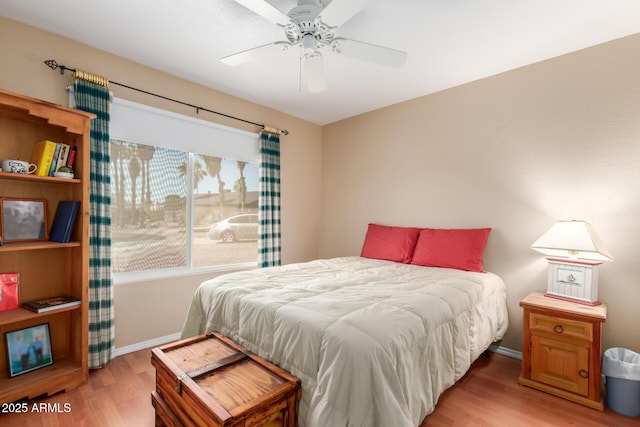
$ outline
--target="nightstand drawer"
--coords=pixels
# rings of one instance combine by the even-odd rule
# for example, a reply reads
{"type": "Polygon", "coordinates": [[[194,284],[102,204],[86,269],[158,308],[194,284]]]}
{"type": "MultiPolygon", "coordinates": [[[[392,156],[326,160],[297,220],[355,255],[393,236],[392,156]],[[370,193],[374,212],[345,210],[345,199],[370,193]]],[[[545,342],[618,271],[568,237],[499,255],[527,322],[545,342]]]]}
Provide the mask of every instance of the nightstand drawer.
{"type": "Polygon", "coordinates": [[[593,325],[592,323],[545,315],[537,313],[530,313],[530,328],[532,334],[539,333],[547,334],[550,336],[560,336],[573,338],[582,340],[593,341],[593,325]]]}

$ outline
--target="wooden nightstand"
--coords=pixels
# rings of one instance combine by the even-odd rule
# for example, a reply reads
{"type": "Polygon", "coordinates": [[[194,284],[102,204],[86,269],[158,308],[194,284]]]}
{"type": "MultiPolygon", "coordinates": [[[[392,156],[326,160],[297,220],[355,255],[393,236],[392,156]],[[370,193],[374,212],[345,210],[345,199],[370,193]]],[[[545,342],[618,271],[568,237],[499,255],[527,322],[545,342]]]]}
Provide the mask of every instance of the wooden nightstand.
{"type": "Polygon", "coordinates": [[[519,384],[531,387],[603,411],[603,399],[601,395],[601,335],[602,323],[606,321],[607,308],[605,304],[592,306],[546,297],[542,292],[533,292],[520,302],[523,311],[522,373],[518,380],[519,384]]]}

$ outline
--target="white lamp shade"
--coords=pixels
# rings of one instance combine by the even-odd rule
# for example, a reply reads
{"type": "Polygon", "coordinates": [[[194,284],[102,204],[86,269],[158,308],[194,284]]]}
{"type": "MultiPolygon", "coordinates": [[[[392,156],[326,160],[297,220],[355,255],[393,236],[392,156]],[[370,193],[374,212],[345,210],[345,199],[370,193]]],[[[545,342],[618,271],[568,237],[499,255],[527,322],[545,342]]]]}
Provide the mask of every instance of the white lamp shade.
{"type": "Polygon", "coordinates": [[[613,261],[612,257],[591,225],[584,221],[558,221],[538,239],[532,244],[531,248],[546,255],[552,257],[569,258],[574,258],[593,261],[613,261]]]}

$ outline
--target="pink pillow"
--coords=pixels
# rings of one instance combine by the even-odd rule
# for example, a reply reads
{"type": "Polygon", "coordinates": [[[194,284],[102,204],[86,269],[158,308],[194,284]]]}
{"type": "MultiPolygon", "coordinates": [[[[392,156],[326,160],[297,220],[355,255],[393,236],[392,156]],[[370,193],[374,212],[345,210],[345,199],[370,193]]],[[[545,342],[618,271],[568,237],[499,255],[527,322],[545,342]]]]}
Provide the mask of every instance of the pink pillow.
{"type": "Polygon", "coordinates": [[[451,268],[479,272],[483,272],[483,254],[491,228],[473,229],[428,229],[421,229],[412,259],[412,264],[426,266],[451,268]]]}
{"type": "Polygon", "coordinates": [[[385,226],[373,224],[369,224],[362,249],[361,256],[368,258],[387,260],[404,263],[410,263],[420,228],[398,227],[385,226]]]}

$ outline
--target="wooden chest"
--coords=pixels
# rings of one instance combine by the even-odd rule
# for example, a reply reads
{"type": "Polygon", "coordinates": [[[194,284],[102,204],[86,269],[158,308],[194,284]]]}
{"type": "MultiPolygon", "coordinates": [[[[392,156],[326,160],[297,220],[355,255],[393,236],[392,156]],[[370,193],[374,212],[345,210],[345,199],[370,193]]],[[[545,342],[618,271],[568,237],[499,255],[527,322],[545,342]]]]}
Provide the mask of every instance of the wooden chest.
{"type": "Polygon", "coordinates": [[[301,393],[300,380],[272,364],[251,353],[246,349],[220,334],[215,332],[152,349],[151,361],[156,370],[156,390],[152,395],[152,402],[156,410],[156,425],[180,426],[249,427],[297,427],[298,403],[301,393]]]}

